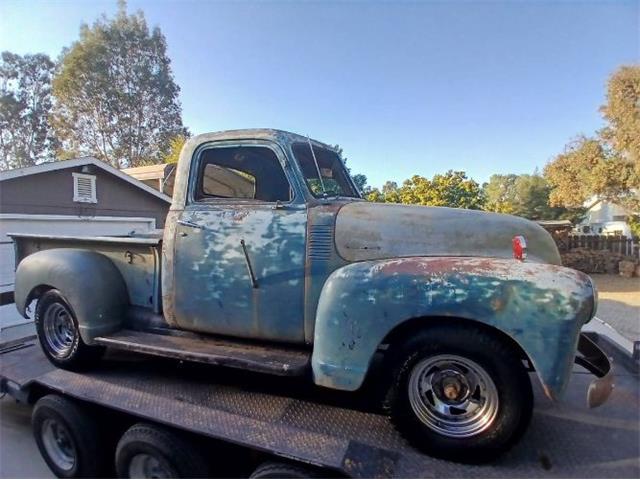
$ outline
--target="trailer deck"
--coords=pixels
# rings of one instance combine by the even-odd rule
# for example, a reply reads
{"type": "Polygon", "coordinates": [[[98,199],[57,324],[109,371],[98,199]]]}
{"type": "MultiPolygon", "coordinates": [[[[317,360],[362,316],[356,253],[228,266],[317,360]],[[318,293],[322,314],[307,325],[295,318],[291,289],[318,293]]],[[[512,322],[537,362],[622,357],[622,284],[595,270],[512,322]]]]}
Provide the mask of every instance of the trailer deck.
{"type": "Polygon", "coordinates": [[[142,418],[283,457],[326,468],[355,477],[640,477],[640,385],[638,377],[620,368],[616,370],[616,388],[606,404],[590,411],[585,404],[585,391],[592,377],[576,365],[565,402],[555,405],[548,401],[534,382],[536,406],[531,426],[519,444],[496,462],[479,466],[459,464],[432,458],[417,452],[402,439],[379,409],[379,399],[374,385],[368,384],[357,394],[325,390],[299,378],[280,377],[119,352],[109,354],[100,368],[87,373],[75,373],[55,368],[48,362],[34,337],[3,345],[0,351],[0,389],[26,402],[43,392],[56,392],[142,418]]]}

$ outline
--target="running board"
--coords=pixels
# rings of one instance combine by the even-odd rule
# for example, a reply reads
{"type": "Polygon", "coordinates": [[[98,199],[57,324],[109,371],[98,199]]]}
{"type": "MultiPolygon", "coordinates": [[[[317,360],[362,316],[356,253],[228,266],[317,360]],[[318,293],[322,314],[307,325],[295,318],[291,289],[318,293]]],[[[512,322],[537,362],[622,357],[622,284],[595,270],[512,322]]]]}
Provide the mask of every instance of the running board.
{"type": "Polygon", "coordinates": [[[202,363],[218,365],[284,376],[299,376],[305,374],[310,364],[310,351],[293,347],[278,345],[268,345],[252,343],[246,341],[209,336],[191,335],[170,335],[129,330],[121,330],[111,335],[94,338],[95,343],[109,347],[152,355],[202,363]]]}

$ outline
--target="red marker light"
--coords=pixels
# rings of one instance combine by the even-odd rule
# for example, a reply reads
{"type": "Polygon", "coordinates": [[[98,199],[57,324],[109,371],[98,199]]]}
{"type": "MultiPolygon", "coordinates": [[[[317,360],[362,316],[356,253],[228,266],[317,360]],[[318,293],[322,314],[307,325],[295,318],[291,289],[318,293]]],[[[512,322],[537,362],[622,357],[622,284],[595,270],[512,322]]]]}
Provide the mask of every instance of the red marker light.
{"type": "Polygon", "coordinates": [[[521,235],[516,235],[518,236],[513,237],[512,243],[513,253],[514,258],[521,261],[525,260],[527,256],[527,247],[525,238],[521,235]]]}

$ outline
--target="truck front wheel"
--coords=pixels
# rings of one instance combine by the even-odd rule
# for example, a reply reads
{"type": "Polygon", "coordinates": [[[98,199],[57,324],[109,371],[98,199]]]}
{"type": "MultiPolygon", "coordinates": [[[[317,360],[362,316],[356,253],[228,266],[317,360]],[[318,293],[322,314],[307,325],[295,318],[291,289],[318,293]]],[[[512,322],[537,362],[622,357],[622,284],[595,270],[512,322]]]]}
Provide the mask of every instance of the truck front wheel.
{"type": "Polygon", "coordinates": [[[524,432],[530,420],[533,406],[533,394],[528,374],[514,348],[482,329],[457,325],[428,328],[392,348],[392,385],[388,393],[385,404],[396,428],[417,448],[429,454],[457,461],[474,463],[491,460],[512,446],[524,432]]]}
{"type": "Polygon", "coordinates": [[[87,369],[94,365],[101,357],[104,351],[104,347],[86,345],[80,335],[77,319],[68,303],[58,290],[52,289],[44,293],[37,302],[35,314],[35,323],[39,341],[46,356],[56,366],[71,370],[78,370],[87,369]]]}

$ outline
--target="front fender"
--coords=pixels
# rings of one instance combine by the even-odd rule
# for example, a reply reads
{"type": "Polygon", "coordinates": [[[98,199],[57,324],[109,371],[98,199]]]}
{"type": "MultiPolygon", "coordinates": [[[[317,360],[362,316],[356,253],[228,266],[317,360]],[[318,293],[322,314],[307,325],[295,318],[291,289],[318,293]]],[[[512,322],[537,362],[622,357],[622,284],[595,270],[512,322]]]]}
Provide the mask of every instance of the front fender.
{"type": "Polygon", "coordinates": [[[33,299],[39,288],[54,288],[60,291],[69,303],[76,316],[83,341],[90,344],[94,337],[106,334],[117,330],[121,324],[128,301],[128,295],[124,281],[119,271],[112,261],[102,254],[90,250],[60,248],[40,251],[32,254],[23,259],[16,269],[14,294],[16,307],[21,315],[27,318],[26,308],[33,299]]]}
{"type": "Polygon", "coordinates": [[[356,390],[363,382],[373,355],[388,334],[406,320],[422,318],[427,326],[430,317],[474,320],[496,328],[508,335],[524,350],[533,364],[548,396],[555,399],[563,393],[571,371],[580,329],[593,315],[595,306],[593,286],[588,276],[577,271],[554,265],[499,259],[447,257],[413,257],[398,259],[354,263],[336,270],[328,279],[320,296],[317,313],[312,364],[315,382],[320,385],[345,390],[356,390]]]}

